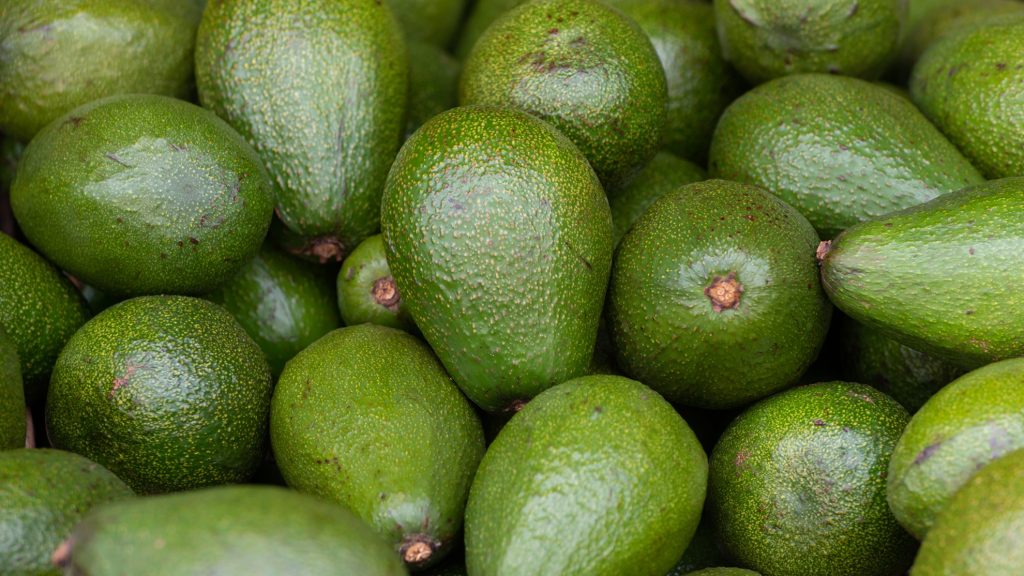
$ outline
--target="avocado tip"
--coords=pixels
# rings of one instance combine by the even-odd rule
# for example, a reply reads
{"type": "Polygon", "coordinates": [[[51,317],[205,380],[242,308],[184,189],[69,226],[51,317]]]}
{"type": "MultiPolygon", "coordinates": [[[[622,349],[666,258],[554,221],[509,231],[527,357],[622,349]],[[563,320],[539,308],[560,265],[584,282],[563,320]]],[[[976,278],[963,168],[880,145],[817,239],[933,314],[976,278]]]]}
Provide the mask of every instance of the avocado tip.
{"type": "Polygon", "coordinates": [[[421,534],[408,535],[404,540],[400,548],[400,553],[404,562],[408,565],[413,566],[422,566],[431,560],[440,543],[428,536],[421,534]]]}
{"type": "Polygon", "coordinates": [[[822,262],[829,252],[831,248],[832,244],[832,240],[826,240],[820,242],[816,250],[816,257],[818,264],[823,263],[822,262]]]}
{"type": "Polygon", "coordinates": [[[392,275],[387,275],[376,280],[373,285],[372,290],[372,294],[376,303],[380,305],[393,310],[400,304],[400,295],[392,275]]]}
{"type": "Polygon", "coordinates": [[[51,557],[51,563],[58,568],[63,568],[69,564],[73,542],[72,538],[69,537],[61,542],[57,548],[54,551],[51,557]]]}
{"type": "Polygon", "coordinates": [[[742,285],[736,278],[736,272],[730,272],[725,277],[715,276],[711,284],[705,288],[704,293],[711,302],[713,310],[719,313],[727,309],[734,309],[739,305],[740,299],[744,289],[742,285]]]}

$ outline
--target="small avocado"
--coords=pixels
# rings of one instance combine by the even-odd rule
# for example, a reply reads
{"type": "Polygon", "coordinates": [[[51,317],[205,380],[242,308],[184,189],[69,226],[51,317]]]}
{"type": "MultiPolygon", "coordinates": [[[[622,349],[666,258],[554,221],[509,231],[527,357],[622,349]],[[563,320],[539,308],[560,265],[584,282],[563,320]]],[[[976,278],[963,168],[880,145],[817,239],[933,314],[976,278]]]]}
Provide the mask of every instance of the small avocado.
{"type": "Polygon", "coordinates": [[[368,322],[398,329],[411,333],[419,333],[400,294],[387,262],[382,236],[377,234],[363,241],[344,261],[337,277],[337,306],[346,325],[351,326],[368,322]]]}
{"type": "Polygon", "coordinates": [[[75,529],[69,540],[54,557],[68,574],[99,576],[145,575],[150,576],[279,576],[289,574],[308,576],[402,576],[408,573],[382,540],[350,511],[329,502],[280,487],[250,485],[207,488],[183,493],[141,498],[96,507],[75,529]]]}
{"type": "Polygon", "coordinates": [[[693,535],[701,515],[707,481],[707,456],[687,424],[661,396],[639,382],[619,376],[596,375],[576,378],[544,391],[516,413],[490,446],[473,481],[466,513],[466,565],[473,576],[552,574],[564,576],[664,576],[682,554],[693,535]]]}
{"type": "Polygon", "coordinates": [[[443,48],[450,44],[457,30],[466,4],[466,0],[386,0],[392,12],[401,26],[407,40],[427,43],[443,48]]]}
{"type": "Polygon", "coordinates": [[[863,576],[892,576],[903,575],[915,556],[915,542],[901,527],[886,504],[886,474],[890,456],[908,420],[907,412],[896,401],[869,386],[843,382],[827,382],[798,387],[760,401],[734,420],[712,451],[709,484],[709,503],[719,538],[727,554],[738,563],[767,575],[810,576],[854,575],[863,576]]]}
{"type": "Polygon", "coordinates": [[[668,152],[660,152],[627,184],[617,188],[611,188],[607,190],[613,222],[613,236],[616,247],[633,225],[656,200],[684,185],[707,179],[706,172],[694,163],[679,158],[668,152]]]}
{"type": "Polygon", "coordinates": [[[458,81],[461,65],[459,61],[441,49],[429,44],[414,41],[409,43],[409,95],[405,134],[406,139],[425,122],[434,116],[456,106],[458,98],[458,81]]]}
{"type": "Polygon", "coordinates": [[[26,435],[26,405],[20,363],[15,345],[0,325],[0,450],[20,448],[25,447],[26,435]]]}
{"type": "Polygon", "coordinates": [[[271,373],[260,349],[226,310],[206,300],[182,296],[142,296],[116,304],[90,320],[68,342],[54,366],[46,407],[46,429],[52,446],[80,453],[106,466],[139,493],[158,493],[247,480],[263,457],[271,397],[271,373]]]}

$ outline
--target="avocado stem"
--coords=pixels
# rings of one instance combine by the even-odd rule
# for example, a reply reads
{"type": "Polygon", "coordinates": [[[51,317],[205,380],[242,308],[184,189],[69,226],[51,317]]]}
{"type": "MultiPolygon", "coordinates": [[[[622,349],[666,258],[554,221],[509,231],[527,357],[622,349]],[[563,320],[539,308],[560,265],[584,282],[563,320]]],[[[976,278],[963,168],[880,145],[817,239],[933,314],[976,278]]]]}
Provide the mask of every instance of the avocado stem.
{"type": "Polygon", "coordinates": [[[399,551],[403,560],[407,565],[414,566],[421,566],[430,561],[440,544],[437,540],[422,534],[414,534],[405,537],[399,551]]]}
{"type": "Polygon", "coordinates": [[[394,280],[392,276],[388,275],[378,279],[374,283],[372,289],[373,296],[377,304],[393,310],[397,307],[400,301],[400,295],[394,280]]]}
{"type": "Polygon", "coordinates": [[[70,537],[61,542],[51,555],[51,563],[58,568],[66,567],[70,559],[73,542],[70,537]]]}
{"type": "Polygon", "coordinates": [[[744,289],[741,283],[737,281],[735,272],[730,272],[726,277],[715,276],[711,284],[705,288],[704,293],[710,300],[714,311],[719,313],[726,309],[733,309],[737,307],[744,289]]]}
{"type": "Polygon", "coordinates": [[[816,258],[818,263],[821,264],[824,259],[830,251],[832,244],[832,240],[826,240],[820,242],[816,250],[816,258]]]}

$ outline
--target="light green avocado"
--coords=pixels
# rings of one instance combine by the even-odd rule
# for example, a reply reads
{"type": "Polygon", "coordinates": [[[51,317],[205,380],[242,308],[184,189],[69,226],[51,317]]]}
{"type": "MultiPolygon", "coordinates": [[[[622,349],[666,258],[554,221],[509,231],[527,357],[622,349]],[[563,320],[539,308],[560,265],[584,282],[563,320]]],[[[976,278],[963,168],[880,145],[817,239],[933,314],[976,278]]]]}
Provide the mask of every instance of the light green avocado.
{"type": "Polygon", "coordinates": [[[398,329],[411,333],[418,333],[418,329],[412,319],[398,289],[387,262],[382,235],[378,234],[364,240],[344,261],[337,277],[337,306],[346,325],[350,326],[368,322],[398,329]]]}

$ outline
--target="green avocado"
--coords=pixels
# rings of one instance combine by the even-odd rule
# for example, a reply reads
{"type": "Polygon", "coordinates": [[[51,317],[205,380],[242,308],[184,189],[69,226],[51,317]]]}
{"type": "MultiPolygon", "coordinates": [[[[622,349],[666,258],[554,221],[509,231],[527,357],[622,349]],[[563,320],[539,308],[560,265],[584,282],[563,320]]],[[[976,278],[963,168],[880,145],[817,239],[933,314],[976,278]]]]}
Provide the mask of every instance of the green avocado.
{"type": "Polygon", "coordinates": [[[265,486],[231,486],[210,488],[182,493],[134,499],[98,507],[75,528],[68,545],[56,555],[66,574],[96,576],[144,575],[149,576],[272,576],[289,575],[314,576],[404,576],[407,572],[381,539],[352,513],[331,503],[279,487],[265,486]]]}
{"type": "Polygon", "coordinates": [[[1017,257],[1024,249],[1024,177],[991,181],[947,194],[926,203],[848,228],[833,241],[823,242],[818,251],[823,284],[831,301],[851,318],[878,329],[904,344],[969,368],[1005,358],[1024,355],[1024,300],[1019,297],[1018,288],[1024,281],[1024,271],[1017,257]]]}
{"type": "Polygon", "coordinates": [[[183,101],[156,95],[120,95],[98,100],[77,108],[48,126],[32,140],[21,159],[11,193],[12,211],[26,236],[44,255],[83,281],[114,296],[162,293],[203,294],[223,284],[257,251],[267,232],[273,209],[272,190],[266,173],[254,151],[231,127],[209,111],[183,101]]]}
{"type": "Polygon", "coordinates": [[[411,41],[409,45],[409,92],[405,136],[407,138],[424,123],[434,116],[457,105],[458,95],[458,81],[461,65],[459,61],[438,47],[421,42],[411,41]]]}
{"type": "Polygon", "coordinates": [[[337,305],[345,324],[351,326],[368,322],[398,329],[411,333],[419,332],[409,313],[408,307],[402,299],[387,262],[383,238],[379,233],[364,240],[344,261],[337,277],[337,305]]]}
{"type": "Polygon", "coordinates": [[[533,0],[503,15],[481,36],[466,61],[460,78],[459,101],[462,105],[491,105],[522,109],[552,124],[575,143],[605,185],[623,182],[645,165],[656,153],[666,122],[667,87],[665,73],[651,42],[637,24],[617,10],[595,0],[533,0]]]}
{"type": "Polygon", "coordinates": [[[0,451],[0,567],[0,574],[7,576],[59,576],[60,570],[51,563],[51,556],[61,542],[69,536],[73,528],[92,507],[106,502],[132,497],[132,491],[119,479],[104,467],[80,455],[55,449],[21,449],[0,451]]]}
{"type": "Polygon", "coordinates": [[[618,246],[608,291],[607,316],[618,365],[625,374],[649,385],[671,401],[682,405],[717,409],[737,407],[794,384],[817,355],[828,330],[831,309],[818,280],[813,251],[818,237],[806,219],[791,207],[758,187],[720,180],[712,180],[686,185],[654,202],[618,246]]]}
{"type": "Polygon", "coordinates": [[[851,225],[924,202],[942,194],[985,181],[979,172],[907,99],[877,85],[859,79],[819,74],[787,76],[762,85],[741,96],[722,115],[711,144],[709,167],[710,176],[754,184],[771,191],[805,215],[823,238],[831,238],[851,225]]]}
{"type": "Polygon", "coordinates": [[[403,135],[407,102],[408,60],[401,30],[388,5],[380,0],[242,0],[210,3],[203,15],[196,43],[196,78],[201,102],[238,130],[255,148],[269,172],[275,188],[278,216],[291,231],[306,241],[294,250],[317,256],[321,262],[339,261],[362,240],[378,230],[381,198],[384,182],[403,135]]]}
{"type": "Polygon", "coordinates": [[[451,549],[460,530],[469,486],[485,449],[482,425],[472,406],[451,380],[432,351],[417,338],[395,329],[371,324],[336,329],[290,360],[274,392],[271,414],[271,441],[278,466],[288,486],[341,503],[377,530],[410,568],[422,568],[436,563],[451,549]]]}
{"type": "Polygon", "coordinates": [[[475,576],[553,574],[564,576],[664,576],[679,558],[696,530],[704,500],[708,472],[706,455],[689,426],[660,395],[638,382],[619,376],[596,375],[573,379],[544,391],[514,415],[489,448],[473,481],[466,513],[466,551],[468,572],[475,576]]]}
{"type": "Polygon", "coordinates": [[[704,180],[707,176],[703,168],[686,160],[682,160],[668,152],[659,152],[627,185],[607,190],[613,222],[613,237],[616,246],[635,223],[656,200],[684,185],[704,180]]]}
{"type": "Polygon", "coordinates": [[[24,447],[26,439],[26,405],[19,358],[14,343],[0,326],[0,451],[4,450],[24,447]]]}
{"type": "Polygon", "coordinates": [[[452,109],[428,121],[403,147],[390,172],[382,206],[382,230],[388,264],[409,312],[453,379],[476,404],[488,411],[500,411],[549,387],[585,373],[592,358],[612,257],[612,225],[607,200],[598,180],[579,150],[552,126],[519,110],[477,106],[452,109]]]}
{"type": "Polygon", "coordinates": [[[401,26],[407,40],[427,43],[440,47],[447,47],[451,42],[457,31],[465,5],[467,0],[386,0],[401,26]]]}
{"type": "Polygon", "coordinates": [[[757,572],[740,568],[717,567],[715,568],[708,568],[688,573],[684,576],[762,576],[757,572]]]}
{"type": "Polygon", "coordinates": [[[528,0],[474,0],[471,10],[460,32],[455,54],[460,60],[465,60],[480,37],[490,26],[493,22],[510,10],[526,2],[528,0]]]}
{"type": "Polygon", "coordinates": [[[182,296],[142,296],[111,306],[84,325],[68,342],[54,366],[46,408],[46,428],[52,446],[80,453],[106,466],[139,493],[158,493],[247,480],[263,457],[272,390],[270,369],[258,346],[226,310],[206,300],[182,296]]]}
{"type": "MultiPolygon", "coordinates": [[[[706,511],[706,506],[694,535],[682,556],[665,576],[683,576],[698,570],[728,563],[721,551],[718,542],[716,532],[710,521],[710,515],[706,511]]],[[[688,425],[692,420],[687,419],[688,425]]]]}
{"type": "Polygon", "coordinates": [[[7,194],[12,183],[16,172],[17,165],[23,153],[25,145],[20,141],[11,136],[0,133],[0,198],[7,194]]]}
{"type": "Polygon", "coordinates": [[[893,449],[908,420],[907,412],[896,401],[866,385],[831,381],[795,388],[758,402],[734,420],[712,451],[709,484],[710,510],[725,552],[736,562],[767,575],[808,576],[856,575],[861,576],[895,576],[904,574],[915,554],[915,540],[900,527],[886,503],[886,472],[893,449]]]}

